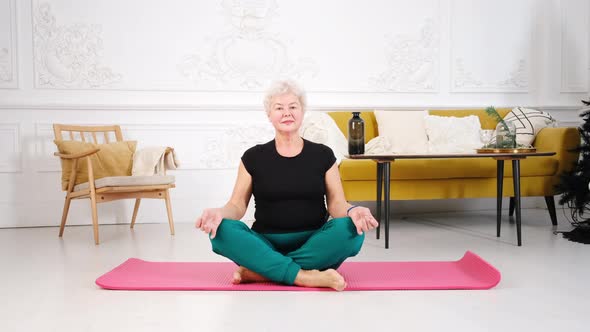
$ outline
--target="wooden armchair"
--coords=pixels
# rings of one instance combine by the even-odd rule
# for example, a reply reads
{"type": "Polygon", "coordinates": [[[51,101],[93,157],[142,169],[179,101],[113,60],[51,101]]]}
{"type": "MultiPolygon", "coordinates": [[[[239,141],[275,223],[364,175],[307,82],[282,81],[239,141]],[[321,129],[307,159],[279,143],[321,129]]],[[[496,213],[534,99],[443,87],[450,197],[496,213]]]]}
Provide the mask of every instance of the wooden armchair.
{"type": "MultiPolygon", "coordinates": [[[[124,176],[104,177],[96,180],[91,156],[98,153],[100,149],[98,137],[104,137],[103,142],[110,143],[111,132],[118,143],[123,141],[121,129],[119,125],[107,126],[82,126],[54,124],[53,128],[56,141],[64,140],[63,132],[69,132],[69,140],[76,141],[75,137],[79,136],[81,142],[93,143],[98,147],[74,154],[66,154],[57,152],[53,155],[60,157],[63,160],[71,160],[71,171],[66,191],[66,195],[60,227],[59,236],[62,238],[71,200],[76,199],[90,199],[92,212],[92,219],[95,244],[99,243],[97,204],[122,199],[136,198],[130,228],[134,227],[141,199],[144,198],[161,199],[165,200],[170,231],[171,235],[174,235],[174,226],[170,200],[169,189],[175,187],[174,176],[124,176]],[[86,161],[88,174],[88,182],[76,184],[77,169],[84,157],[86,161]]],[[[171,153],[171,149],[167,148],[166,153],[171,153]]]]}

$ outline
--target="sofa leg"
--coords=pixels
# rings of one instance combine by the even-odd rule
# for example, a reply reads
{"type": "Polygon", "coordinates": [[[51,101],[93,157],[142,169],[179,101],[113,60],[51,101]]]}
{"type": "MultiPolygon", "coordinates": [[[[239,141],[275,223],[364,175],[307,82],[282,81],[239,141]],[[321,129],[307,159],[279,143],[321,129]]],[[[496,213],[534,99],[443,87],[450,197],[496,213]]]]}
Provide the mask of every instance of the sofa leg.
{"type": "Polygon", "coordinates": [[[545,199],[546,203],[550,216],[552,223],[552,225],[556,226],[557,225],[557,221],[555,205],[554,196],[545,196],[545,199]]]}
{"type": "Polygon", "coordinates": [[[511,218],[514,214],[515,206],[515,199],[514,197],[510,197],[509,204],[509,215],[511,218]]]}

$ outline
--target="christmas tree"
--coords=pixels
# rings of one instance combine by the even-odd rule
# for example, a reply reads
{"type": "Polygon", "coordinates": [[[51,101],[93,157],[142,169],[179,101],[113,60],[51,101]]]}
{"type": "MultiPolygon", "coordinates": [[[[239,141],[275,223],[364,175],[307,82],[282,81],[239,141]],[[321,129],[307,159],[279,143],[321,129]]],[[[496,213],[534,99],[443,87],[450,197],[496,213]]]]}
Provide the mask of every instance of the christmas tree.
{"type": "Polygon", "coordinates": [[[590,190],[589,186],[590,182],[590,99],[587,101],[582,101],[585,106],[580,112],[580,116],[584,122],[578,129],[582,140],[576,151],[580,153],[580,157],[571,171],[562,175],[560,183],[557,187],[562,194],[559,203],[565,205],[570,209],[571,217],[571,223],[575,227],[572,231],[566,232],[561,232],[565,238],[571,241],[590,244],[590,219],[588,215],[590,214],[590,190]]]}

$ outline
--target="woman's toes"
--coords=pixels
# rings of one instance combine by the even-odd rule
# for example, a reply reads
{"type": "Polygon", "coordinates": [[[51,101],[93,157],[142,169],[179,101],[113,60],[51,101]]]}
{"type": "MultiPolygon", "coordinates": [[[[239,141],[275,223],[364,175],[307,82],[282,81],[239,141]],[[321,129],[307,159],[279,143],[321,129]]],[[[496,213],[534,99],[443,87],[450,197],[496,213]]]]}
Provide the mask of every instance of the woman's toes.
{"type": "Polygon", "coordinates": [[[241,274],[239,270],[233,273],[232,283],[235,284],[240,284],[242,280],[241,274]]]}

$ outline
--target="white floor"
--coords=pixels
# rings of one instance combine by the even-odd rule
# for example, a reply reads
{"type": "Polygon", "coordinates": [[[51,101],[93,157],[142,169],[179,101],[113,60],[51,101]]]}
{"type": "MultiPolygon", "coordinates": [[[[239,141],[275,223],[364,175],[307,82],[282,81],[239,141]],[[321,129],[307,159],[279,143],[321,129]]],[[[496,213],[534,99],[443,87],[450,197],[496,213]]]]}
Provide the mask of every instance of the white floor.
{"type": "MultiPolygon", "coordinates": [[[[96,278],[130,257],[166,261],[219,261],[224,260],[210,251],[210,244],[203,234],[193,229],[191,224],[176,224],[176,236],[170,237],[166,224],[138,224],[133,232],[127,225],[100,226],[101,246],[93,245],[91,226],[67,227],[63,240],[57,237],[58,228],[0,229],[0,331],[263,331],[487,331],[588,331],[590,324],[590,246],[567,241],[554,233],[546,210],[523,210],[523,247],[516,247],[515,226],[505,218],[502,238],[495,238],[495,211],[413,215],[391,221],[391,249],[383,249],[383,240],[376,240],[374,233],[369,234],[362,251],[353,261],[456,260],[467,250],[475,252],[498,268],[502,274],[502,280],[496,288],[484,291],[299,292],[147,292],[102,290],[93,283],[96,278]]],[[[560,229],[567,230],[571,227],[559,211],[560,229]]]]}

